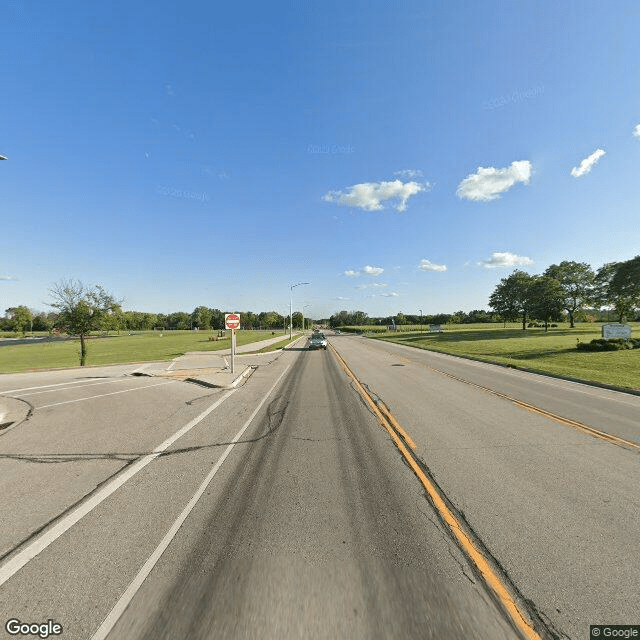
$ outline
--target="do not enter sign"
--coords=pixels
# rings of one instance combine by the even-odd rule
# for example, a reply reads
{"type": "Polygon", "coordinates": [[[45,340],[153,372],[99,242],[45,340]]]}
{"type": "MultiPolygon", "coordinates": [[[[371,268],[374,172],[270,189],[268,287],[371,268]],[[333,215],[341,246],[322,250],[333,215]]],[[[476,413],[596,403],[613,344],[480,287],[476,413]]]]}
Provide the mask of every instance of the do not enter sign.
{"type": "Polygon", "coordinates": [[[234,330],[238,329],[240,325],[240,316],[237,314],[230,313],[232,314],[225,314],[225,328],[234,330]]]}

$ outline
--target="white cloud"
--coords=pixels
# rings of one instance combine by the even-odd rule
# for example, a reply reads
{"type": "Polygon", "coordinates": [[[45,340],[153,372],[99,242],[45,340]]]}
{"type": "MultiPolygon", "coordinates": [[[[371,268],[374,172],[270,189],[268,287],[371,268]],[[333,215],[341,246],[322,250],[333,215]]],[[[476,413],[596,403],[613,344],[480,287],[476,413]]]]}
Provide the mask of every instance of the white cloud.
{"type": "Polygon", "coordinates": [[[443,265],[436,264],[426,259],[422,259],[418,269],[425,271],[443,272],[447,270],[446,265],[442,264],[443,265]]]}
{"type": "Polygon", "coordinates": [[[15,281],[19,280],[15,277],[13,276],[0,276],[0,281],[15,281]]]}
{"type": "Polygon", "coordinates": [[[398,200],[397,204],[391,205],[399,212],[406,211],[408,199],[412,196],[429,189],[431,185],[418,183],[413,181],[404,183],[400,180],[364,183],[351,186],[344,191],[330,191],[321,198],[325,201],[369,211],[384,210],[383,202],[390,200],[398,200]]]}
{"type": "Polygon", "coordinates": [[[398,297],[399,295],[398,293],[394,292],[385,292],[378,295],[385,297],[398,297]]]}
{"type": "Polygon", "coordinates": [[[384,288],[388,287],[388,283],[383,283],[373,282],[375,283],[367,284],[362,284],[356,285],[355,289],[362,290],[369,288],[384,288]]]}
{"type": "Polygon", "coordinates": [[[486,268],[498,268],[520,266],[533,264],[533,260],[531,258],[524,256],[520,256],[507,252],[492,252],[490,260],[478,262],[478,264],[486,268]]]}
{"type": "Polygon", "coordinates": [[[598,149],[586,158],[581,161],[579,167],[572,168],[571,173],[572,176],[577,178],[591,171],[594,165],[598,162],[600,158],[604,156],[606,152],[602,149],[598,149]]]}
{"type": "Polygon", "coordinates": [[[348,297],[338,296],[336,299],[336,300],[341,301],[348,301],[351,299],[348,297]]]}
{"type": "Polygon", "coordinates": [[[394,172],[394,175],[411,179],[424,176],[423,172],[420,170],[405,169],[403,170],[394,172]]]}
{"type": "Polygon", "coordinates": [[[532,165],[528,160],[512,162],[510,166],[505,168],[479,167],[477,173],[471,174],[459,183],[456,193],[460,198],[478,201],[489,201],[498,199],[500,194],[505,192],[519,182],[529,185],[532,169],[532,165]]]}
{"type": "Polygon", "coordinates": [[[344,275],[351,278],[354,277],[358,277],[361,275],[367,275],[371,276],[376,277],[380,275],[384,272],[384,268],[371,266],[372,265],[366,265],[359,271],[351,269],[344,271],[343,274],[344,275]]]}
{"type": "Polygon", "coordinates": [[[637,138],[640,138],[640,124],[637,124],[633,132],[633,136],[637,138]]]}
{"type": "Polygon", "coordinates": [[[364,274],[369,275],[376,277],[380,275],[384,272],[384,269],[380,267],[376,267],[368,265],[366,265],[362,270],[363,275],[364,274]]]}

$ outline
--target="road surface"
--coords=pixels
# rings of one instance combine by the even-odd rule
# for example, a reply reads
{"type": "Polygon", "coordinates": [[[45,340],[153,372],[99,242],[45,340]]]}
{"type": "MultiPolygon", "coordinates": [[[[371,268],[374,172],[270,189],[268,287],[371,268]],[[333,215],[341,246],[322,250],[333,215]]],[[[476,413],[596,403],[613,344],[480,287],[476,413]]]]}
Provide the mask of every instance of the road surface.
{"type": "Polygon", "coordinates": [[[375,400],[382,400],[416,445],[411,455],[435,484],[475,547],[490,561],[492,576],[483,575],[402,455],[333,352],[291,349],[260,366],[242,386],[228,390],[207,389],[179,380],[129,377],[135,365],[0,376],[0,395],[22,398],[34,407],[30,419],[0,437],[3,524],[0,534],[0,610],[3,626],[11,618],[40,623],[51,620],[63,626],[63,638],[519,638],[528,632],[498,594],[501,585],[539,637],[588,638],[589,624],[639,623],[640,537],[638,447],[640,443],[640,398],[351,336],[330,336],[330,342],[375,400]],[[619,439],[607,440],[581,428],[591,428],[619,439]]]}

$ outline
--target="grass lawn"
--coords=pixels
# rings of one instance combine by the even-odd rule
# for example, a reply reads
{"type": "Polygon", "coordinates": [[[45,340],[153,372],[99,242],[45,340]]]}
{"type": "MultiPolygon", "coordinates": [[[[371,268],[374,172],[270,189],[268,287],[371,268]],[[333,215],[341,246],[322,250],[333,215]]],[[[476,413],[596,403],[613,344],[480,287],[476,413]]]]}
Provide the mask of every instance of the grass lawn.
{"type": "Polygon", "coordinates": [[[264,347],[255,353],[266,353],[275,351],[281,349],[285,347],[289,344],[299,339],[301,336],[295,334],[291,340],[288,336],[284,339],[266,347],[264,347]]]}
{"type": "MultiPolygon", "coordinates": [[[[512,325],[506,328],[501,325],[447,325],[443,333],[431,334],[422,332],[390,333],[373,337],[428,350],[470,357],[484,361],[497,362],[547,373],[610,384],[640,390],[640,349],[608,352],[581,352],[576,349],[577,341],[586,342],[601,337],[601,324],[581,323],[571,330],[568,324],[561,324],[545,333],[544,329],[529,328],[524,332],[512,325]]],[[[640,323],[630,323],[633,328],[633,336],[640,336],[640,323]]]]}
{"type": "MultiPolygon", "coordinates": [[[[218,331],[169,331],[159,332],[147,331],[129,335],[124,333],[107,337],[93,338],[88,341],[87,365],[118,364],[132,362],[171,360],[189,351],[213,351],[230,348],[230,330],[224,340],[209,341],[209,337],[217,336],[218,331]]],[[[79,339],[65,341],[22,345],[0,346],[0,373],[17,372],[42,369],[72,367],[79,366],[79,339]]],[[[237,346],[282,335],[283,331],[243,331],[236,331],[237,346]]]]}

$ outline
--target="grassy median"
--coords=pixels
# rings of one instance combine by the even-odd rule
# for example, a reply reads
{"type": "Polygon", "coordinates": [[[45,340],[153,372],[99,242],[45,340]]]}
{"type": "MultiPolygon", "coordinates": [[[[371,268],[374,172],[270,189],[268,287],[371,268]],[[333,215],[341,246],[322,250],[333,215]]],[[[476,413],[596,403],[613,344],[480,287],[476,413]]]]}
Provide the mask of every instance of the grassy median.
{"type": "MultiPolygon", "coordinates": [[[[121,363],[171,360],[190,351],[214,351],[230,348],[230,331],[227,331],[227,337],[221,340],[208,340],[217,337],[218,331],[150,331],[91,338],[88,342],[88,365],[123,364],[121,363]]],[[[18,372],[54,368],[62,368],[79,366],[79,339],[57,342],[44,342],[35,344],[0,346],[0,373],[18,372]]],[[[282,331],[256,331],[242,330],[236,332],[237,346],[285,335],[282,331]]]]}
{"type": "MultiPolygon", "coordinates": [[[[640,349],[605,352],[583,352],[576,349],[577,341],[588,342],[601,336],[601,324],[583,323],[571,329],[567,323],[546,332],[539,328],[530,328],[525,331],[512,327],[504,328],[500,325],[488,325],[478,324],[452,327],[448,325],[442,333],[411,332],[407,333],[387,333],[373,337],[428,350],[469,357],[484,361],[500,363],[541,372],[635,389],[640,389],[640,349]]],[[[633,329],[633,336],[640,336],[640,323],[630,323],[633,329]]]]}

